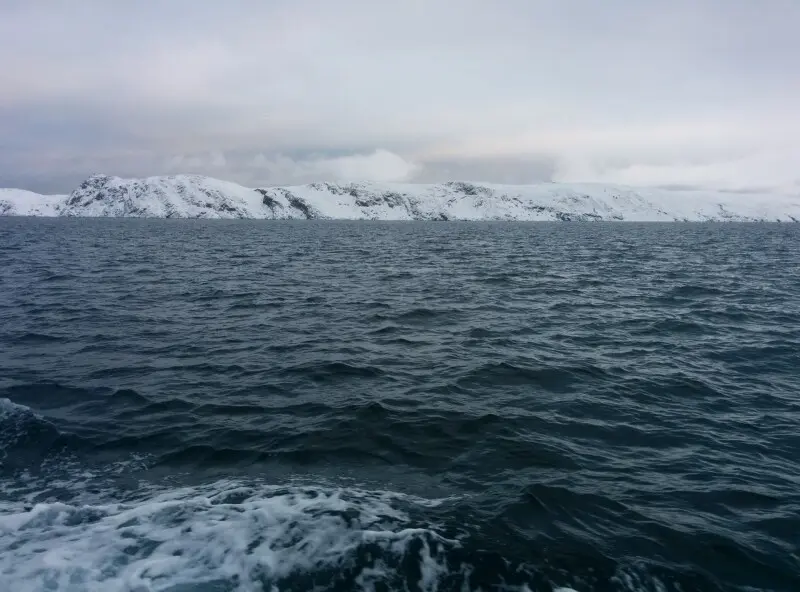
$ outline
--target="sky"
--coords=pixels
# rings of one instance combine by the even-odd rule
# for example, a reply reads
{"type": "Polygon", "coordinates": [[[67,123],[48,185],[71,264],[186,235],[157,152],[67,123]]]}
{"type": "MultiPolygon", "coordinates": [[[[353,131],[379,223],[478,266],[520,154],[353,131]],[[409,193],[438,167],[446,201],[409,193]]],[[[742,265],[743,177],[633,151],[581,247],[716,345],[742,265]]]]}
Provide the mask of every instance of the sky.
{"type": "Polygon", "coordinates": [[[198,173],[254,186],[330,181],[435,182],[457,180],[509,183],[559,181],[800,193],[800,1],[791,0],[225,0],[0,0],[0,185],[53,193],[68,192],[92,173],[128,176],[198,173]]]}

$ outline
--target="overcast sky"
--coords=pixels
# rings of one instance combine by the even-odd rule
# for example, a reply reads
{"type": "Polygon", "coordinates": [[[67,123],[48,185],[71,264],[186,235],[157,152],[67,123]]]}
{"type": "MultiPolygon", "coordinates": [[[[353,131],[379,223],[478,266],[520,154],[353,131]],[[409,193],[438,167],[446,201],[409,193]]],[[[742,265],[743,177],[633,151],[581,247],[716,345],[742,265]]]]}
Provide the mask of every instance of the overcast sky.
{"type": "Polygon", "coordinates": [[[0,185],[66,193],[85,177],[96,172],[126,176],[197,172],[250,185],[287,184],[322,180],[437,181],[455,179],[502,182],[597,181],[633,184],[800,191],[800,0],[225,0],[0,0],[0,185]]]}

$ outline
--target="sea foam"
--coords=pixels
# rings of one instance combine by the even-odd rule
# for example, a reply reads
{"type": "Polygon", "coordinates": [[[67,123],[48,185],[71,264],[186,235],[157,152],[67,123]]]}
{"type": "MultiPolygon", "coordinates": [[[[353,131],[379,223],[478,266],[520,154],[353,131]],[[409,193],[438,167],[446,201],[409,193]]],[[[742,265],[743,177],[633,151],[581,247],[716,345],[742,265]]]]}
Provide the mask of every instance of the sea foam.
{"type": "Polygon", "coordinates": [[[395,493],[309,487],[246,486],[226,481],[207,486],[176,489],[135,502],[98,505],[38,504],[27,511],[0,514],[0,581],[3,589],[25,592],[45,590],[73,591],[160,590],[228,590],[255,591],[290,588],[293,581],[303,587],[347,581],[360,589],[372,589],[376,583],[399,578],[397,568],[404,559],[416,563],[419,590],[436,590],[441,574],[448,570],[443,559],[446,548],[457,547],[458,541],[444,537],[432,527],[413,525],[405,508],[437,505],[441,500],[428,500],[395,493]]]}

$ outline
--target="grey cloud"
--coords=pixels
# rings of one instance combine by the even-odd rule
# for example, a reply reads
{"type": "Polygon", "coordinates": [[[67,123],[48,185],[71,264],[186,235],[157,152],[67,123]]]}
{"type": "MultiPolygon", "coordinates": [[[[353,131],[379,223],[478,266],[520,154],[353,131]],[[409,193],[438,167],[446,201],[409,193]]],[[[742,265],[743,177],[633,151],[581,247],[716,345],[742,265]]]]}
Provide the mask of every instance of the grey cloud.
{"type": "Polygon", "coordinates": [[[449,176],[489,181],[522,182],[546,179],[723,186],[730,189],[754,186],[795,188],[800,152],[800,81],[795,60],[800,53],[800,4],[793,0],[759,3],[746,0],[607,0],[510,0],[498,3],[485,0],[444,1],[291,0],[173,1],[164,3],[48,0],[26,3],[6,0],[0,9],[0,182],[34,188],[55,187],[98,171],[124,175],[200,172],[247,183],[300,182],[338,175],[437,181],[449,176]]]}
{"type": "Polygon", "coordinates": [[[493,182],[509,184],[527,184],[541,182],[546,182],[552,180],[555,170],[555,164],[552,159],[545,156],[528,158],[481,158],[450,160],[444,160],[425,162],[415,176],[414,180],[419,182],[434,183],[446,182],[451,180],[474,181],[482,181],[489,180],[493,182]]]}

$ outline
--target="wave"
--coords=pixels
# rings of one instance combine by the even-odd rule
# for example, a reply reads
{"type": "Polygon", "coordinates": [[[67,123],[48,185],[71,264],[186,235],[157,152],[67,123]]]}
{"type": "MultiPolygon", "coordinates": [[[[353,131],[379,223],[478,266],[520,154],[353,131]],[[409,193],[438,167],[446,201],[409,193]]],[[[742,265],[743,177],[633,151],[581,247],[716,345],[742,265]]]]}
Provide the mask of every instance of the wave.
{"type": "Polygon", "coordinates": [[[459,542],[412,522],[402,505],[430,507],[442,502],[388,493],[338,489],[249,486],[224,481],[208,486],[167,491],[135,503],[80,506],[58,503],[36,505],[31,510],[0,516],[0,571],[9,590],[121,589],[166,590],[186,589],[239,590],[300,589],[362,589],[380,582],[396,584],[408,579],[418,580],[422,589],[432,590],[446,568],[446,549],[458,546],[459,542]]]}
{"type": "Polygon", "coordinates": [[[10,336],[10,342],[17,344],[39,344],[56,343],[65,340],[65,338],[47,334],[34,332],[26,332],[24,333],[10,336]]]}
{"type": "Polygon", "coordinates": [[[465,524],[451,525],[438,520],[463,502],[460,497],[426,498],[396,492],[320,485],[278,485],[226,480],[209,484],[151,492],[135,500],[91,504],[41,503],[0,513],[0,578],[6,589],[22,592],[53,590],[265,591],[304,590],[332,591],[355,590],[398,590],[422,592],[486,590],[567,592],[573,590],[664,592],[683,590],[681,583],[709,583],[669,577],[657,568],[600,559],[588,573],[572,573],[576,557],[564,556],[541,560],[547,549],[526,550],[520,549],[507,556],[479,541],[481,534],[465,524]]]}
{"type": "Polygon", "coordinates": [[[391,313],[383,312],[374,314],[370,317],[370,321],[376,322],[391,323],[398,323],[404,325],[415,326],[426,325],[433,322],[442,323],[448,323],[456,321],[462,318],[466,315],[466,311],[452,308],[443,308],[417,307],[407,311],[391,313]]]}
{"type": "Polygon", "coordinates": [[[9,417],[19,416],[22,415],[33,414],[33,410],[27,406],[16,403],[7,398],[0,398],[0,421],[9,417]]]}
{"type": "Polygon", "coordinates": [[[570,366],[546,366],[532,367],[508,361],[497,363],[488,363],[470,371],[458,379],[457,386],[468,388],[474,386],[513,386],[517,385],[524,386],[535,385],[546,390],[555,391],[570,390],[574,384],[590,380],[601,380],[610,378],[610,372],[594,365],[570,366]]]}
{"type": "Polygon", "coordinates": [[[675,298],[713,297],[717,297],[725,295],[724,291],[718,288],[712,286],[696,285],[679,285],[668,292],[668,297],[675,298]]]}
{"type": "Polygon", "coordinates": [[[384,370],[375,366],[367,365],[360,365],[344,362],[326,362],[322,363],[307,363],[286,368],[281,371],[287,375],[300,375],[304,378],[319,381],[334,381],[338,379],[359,378],[374,378],[383,377],[389,379],[384,370]]]}
{"type": "Polygon", "coordinates": [[[62,438],[61,434],[55,426],[28,407],[14,402],[6,398],[0,398],[0,474],[22,470],[35,466],[57,445],[62,438]]]}

